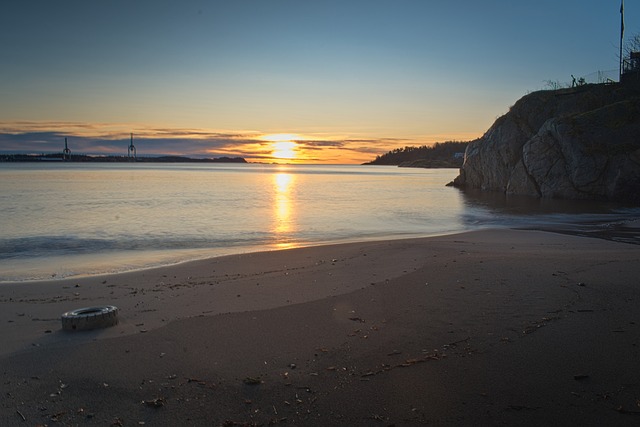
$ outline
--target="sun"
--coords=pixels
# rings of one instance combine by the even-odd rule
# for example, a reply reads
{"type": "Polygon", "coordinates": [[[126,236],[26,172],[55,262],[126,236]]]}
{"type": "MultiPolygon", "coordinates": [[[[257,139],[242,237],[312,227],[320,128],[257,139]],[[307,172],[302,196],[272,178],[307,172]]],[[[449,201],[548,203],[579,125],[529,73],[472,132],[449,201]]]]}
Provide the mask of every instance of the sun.
{"type": "Polygon", "coordinates": [[[296,143],[292,141],[278,141],[271,144],[272,150],[272,154],[275,158],[282,159],[294,159],[296,156],[296,143]]]}
{"type": "Polygon", "coordinates": [[[295,160],[298,156],[298,145],[296,141],[302,140],[304,138],[295,134],[272,134],[270,135],[265,135],[263,139],[270,142],[271,154],[276,160],[295,160]]]}

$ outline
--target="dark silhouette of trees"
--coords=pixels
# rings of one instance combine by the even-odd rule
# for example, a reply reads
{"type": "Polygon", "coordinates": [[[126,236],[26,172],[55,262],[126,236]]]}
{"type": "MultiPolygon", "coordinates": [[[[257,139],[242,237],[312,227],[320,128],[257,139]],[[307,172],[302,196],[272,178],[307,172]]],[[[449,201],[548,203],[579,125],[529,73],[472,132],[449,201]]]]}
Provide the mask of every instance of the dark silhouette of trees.
{"type": "Polygon", "coordinates": [[[624,49],[624,58],[628,59],[629,58],[631,57],[631,53],[634,52],[640,52],[640,33],[637,33],[632,36],[625,42],[624,49]]]}
{"type": "Polygon", "coordinates": [[[416,147],[412,146],[406,146],[402,148],[397,148],[385,154],[376,156],[376,159],[366,164],[373,165],[392,165],[405,166],[428,167],[461,167],[463,160],[462,156],[469,142],[449,141],[426,146],[426,145],[416,147]]]}

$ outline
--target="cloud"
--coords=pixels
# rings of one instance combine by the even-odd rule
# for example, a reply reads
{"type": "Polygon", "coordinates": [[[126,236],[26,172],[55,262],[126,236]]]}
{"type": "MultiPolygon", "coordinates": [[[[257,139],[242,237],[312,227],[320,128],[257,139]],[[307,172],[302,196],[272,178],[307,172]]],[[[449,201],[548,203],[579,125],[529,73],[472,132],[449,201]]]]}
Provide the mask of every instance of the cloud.
{"type": "Polygon", "coordinates": [[[179,155],[204,157],[251,155],[253,146],[264,144],[258,138],[262,133],[250,131],[230,132],[216,132],[200,129],[189,129],[141,127],[131,130],[132,126],[113,124],[103,124],[36,122],[2,122],[0,126],[0,152],[9,153],[21,153],[36,152],[53,153],[62,151],[66,137],[72,153],[95,155],[117,155],[126,154],[133,132],[134,144],[139,155],[179,155]]]}
{"type": "MultiPolygon", "coordinates": [[[[176,155],[194,157],[242,157],[250,161],[274,161],[272,142],[265,139],[265,133],[251,130],[223,131],[197,128],[169,128],[130,124],[66,122],[39,122],[20,121],[16,122],[0,122],[0,153],[57,153],[63,150],[65,137],[73,154],[101,155],[126,155],[132,133],[138,156],[176,155]]],[[[301,138],[295,140],[300,161],[330,163],[357,163],[371,160],[377,155],[399,147],[425,144],[406,139],[390,138],[357,138],[349,137],[301,135],[301,138]]]]}

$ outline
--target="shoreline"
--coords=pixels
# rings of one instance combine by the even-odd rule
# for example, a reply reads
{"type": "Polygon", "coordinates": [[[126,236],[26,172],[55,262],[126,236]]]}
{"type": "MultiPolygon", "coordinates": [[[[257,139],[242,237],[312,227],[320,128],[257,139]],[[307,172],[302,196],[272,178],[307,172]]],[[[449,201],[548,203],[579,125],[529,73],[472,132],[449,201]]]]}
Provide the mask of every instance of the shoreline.
{"type": "Polygon", "coordinates": [[[517,424],[632,425],[637,422],[635,401],[640,397],[640,375],[635,368],[640,354],[640,291],[636,284],[640,252],[635,245],[541,231],[496,229],[425,238],[353,243],[227,256],[145,271],[108,276],[0,286],[2,346],[0,360],[7,397],[0,407],[2,425],[49,423],[108,425],[118,421],[123,425],[264,425],[269,424],[330,425],[517,424]],[[66,310],[109,303],[120,307],[120,323],[112,328],[77,333],[62,332],[59,317],[66,310]]]}
{"type": "MultiPolygon", "coordinates": [[[[379,237],[370,236],[366,237],[353,237],[327,241],[309,242],[298,242],[291,244],[268,244],[249,246],[235,246],[224,248],[220,248],[173,250],[166,251],[174,254],[193,253],[199,255],[182,257],[172,255],[150,263],[148,262],[143,266],[129,267],[122,270],[78,273],[64,276],[52,273],[50,277],[45,277],[21,279],[0,280],[0,286],[24,283],[55,282],[66,280],[83,280],[89,278],[141,272],[161,268],[169,268],[183,264],[230,256],[267,252],[300,249],[336,245],[403,240],[419,239],[451,235],[479,230],[480,228],[475,229],[457,229],[446,231],[421,234],[412,233],[408,234],[392,234],[379,237]]],[[[120,254],[116,259],[118,264],[123,264],[122,260],[131,255],[139,256],[138,252],[130,255],[120,254]]],[[[96,259],[101,254],[89,254],[96,259]]]]}
{"type": "MultiPolygon", "coordinates": [[[[418,235],[414,234],[406,235],[390,235],[382,237],[352,238],[330,241],[298,243],[294,246],[263,245],[259,246],[239,246],[234,248],[220,249],[191,249],[186,251],[201,254],[195,257],[180,258],[174,261],[158,261],[148,265],[120,270],[91,273],[82,273],[59,277],[55,274],[46,278],[32,278],[17,280],[0,280],[0,286],[7,285],[46,282],[58,282],[64,280],[82,280],[94,277],[105,277],[122,274],[142,272],[159,268],[170,268],[181,264],[222,257],[276,251],[335,245],[431,238],[485,230],[500,229],[532,230],[608,240],[618,242],[640,245],[640,219],[632,218],[621,218],[610,222],[600,223],[565,224],[563,227],[558,224],[545,226],[540,224],[527,226],[481,227],[454,230],[418,235]]],[[[118,259],[122,260],[126,255],[120,255],[118,259]]],[[[177,257],[173,256],[166,259],[174,259],[177,257]]]]}

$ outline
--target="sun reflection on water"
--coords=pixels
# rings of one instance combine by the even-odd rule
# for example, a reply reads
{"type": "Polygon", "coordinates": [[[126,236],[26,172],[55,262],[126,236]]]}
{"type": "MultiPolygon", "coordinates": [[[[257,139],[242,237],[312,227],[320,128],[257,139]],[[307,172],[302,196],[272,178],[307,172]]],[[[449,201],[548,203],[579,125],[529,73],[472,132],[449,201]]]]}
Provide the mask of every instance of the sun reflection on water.
{"type": "Polygon", "coordinates": [[[292,225],[294,214],[294,206],[291,199],[291,194],[294,184],[294,175],[286,172],[279,172],[274,175],[274,186],[275,190],[274,205],[274,232],[280,240],[276,243],[276,247],[282,249],[295,247],[295,244],[288,242],[287,235],[293,231],[292,225]]]}

